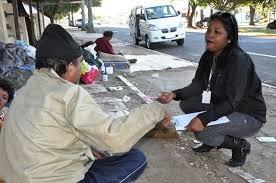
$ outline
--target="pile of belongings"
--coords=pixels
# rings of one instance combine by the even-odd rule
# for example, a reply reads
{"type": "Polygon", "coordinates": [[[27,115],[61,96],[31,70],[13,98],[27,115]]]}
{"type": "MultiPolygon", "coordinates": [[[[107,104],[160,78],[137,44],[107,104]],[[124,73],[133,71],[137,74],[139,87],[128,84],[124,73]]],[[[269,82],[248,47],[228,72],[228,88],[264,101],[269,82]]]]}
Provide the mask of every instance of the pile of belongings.
{"type": "Polygon", "coordinates": [[[89,84],[96,80],[97,77],[99,73],[99,69],[96,65],[92,65],[92,66],[87,63],[86,61],[82,61],[81,66],[81,77],[80,79],[83,84],[89,84]]]}
{"type": "Polygon", "coordinates": [[[89,84],[96,80],[97,77],[99,73],[99,70],[103,64],[99,59],[92,54],[89,50],[85,49],[87,47],[92,44],[94,44],[94,42],[90,41],[81,45],[81,46],[83,49],[83,54],[84,60],[82,61],[81,68],[81,79],[80,79],[83,84],[89,84]]]}
{"type": "Polygon", "coordinates": [[[13,83],[15,88],[17,89],[23,86],[31,75],[33,70],[35,69],[35,55],[36,49],[32,46],[28,45],[25,43],[21,41],[17,41],[14,45],[14,43],[10,43],[6,44],[2,42],[0,42],[0,77],[4,78],[8,80],[12,83],[13,83]]]}

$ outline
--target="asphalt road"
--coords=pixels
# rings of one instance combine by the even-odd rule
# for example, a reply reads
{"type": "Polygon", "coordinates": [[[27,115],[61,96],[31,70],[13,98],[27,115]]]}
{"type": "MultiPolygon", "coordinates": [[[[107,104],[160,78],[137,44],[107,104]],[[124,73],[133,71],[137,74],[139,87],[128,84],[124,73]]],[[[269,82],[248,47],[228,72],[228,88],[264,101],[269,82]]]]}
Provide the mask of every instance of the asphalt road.
{"type": "MultiPolygon", "coordinates": [[[[276,38],[272,38],[249,36],[240,36],[239,42],[242,49],[243,49],[249,53],[255,65],[257,72],[261,79],[263,83],[271,85],[276,86],[276,38]]],[[[179,46],[174,42],[167,42],[154,44],[152,48],[154,50],[171,55],[187,60],[194,62],[198,62],[205,48],[204,37],[204,33],[198,32],[191,32],[187,31],[187,33],[185,41],[184,46],[179,46]]],[[[102,32],[106,30],[112,30],[114,33],[114,38],[124,41],[131,42],[129,35],[129,29],[125,27],[98,27],[96,32],[102,32]]],[[[139,45],[144,46],[143,41],[139,45]]]]}

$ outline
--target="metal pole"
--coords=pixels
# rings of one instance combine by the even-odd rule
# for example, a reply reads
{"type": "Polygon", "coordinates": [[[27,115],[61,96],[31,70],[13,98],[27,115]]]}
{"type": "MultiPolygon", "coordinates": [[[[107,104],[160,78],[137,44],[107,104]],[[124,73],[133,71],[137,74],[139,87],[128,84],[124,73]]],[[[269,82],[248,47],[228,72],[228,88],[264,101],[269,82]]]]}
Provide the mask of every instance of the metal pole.
{"type": "Polygon", "coordinates": [[[40,2],[36,1],[37,12],[38,24],[39,33],[39,37],[41,37],[41,27],[40,14],[39,7],[39,3],[40,2]]]}
{"type": "Polygon", "coordinates": [[[16,38],[17,40],[21,40],[20,31],[19,21],[18,18],[19,16],[18,11],[18,7],[17,0],[12,0],[12,3],[14,15],[14,20],[15,28],[16,38]]]}

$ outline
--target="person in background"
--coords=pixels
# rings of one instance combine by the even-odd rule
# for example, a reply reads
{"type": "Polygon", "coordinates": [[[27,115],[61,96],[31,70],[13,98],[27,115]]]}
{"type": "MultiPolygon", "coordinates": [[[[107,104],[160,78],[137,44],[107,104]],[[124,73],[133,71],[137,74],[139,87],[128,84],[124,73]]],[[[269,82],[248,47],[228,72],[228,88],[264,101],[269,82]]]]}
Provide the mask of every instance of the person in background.
{"type": "Polygon", "coordinates": [[[113,37],[113,32],[111,31],[106,31],[103,33],[103,37],[96,39],[95,44],[96,42],[96,45],[94,49],[102,60],[105,61],[123,61],[127,62],[134,63],[138,60],[134,59],[131,59],[127,60],[125,56],[121,53],[115,53],[115,52],[110,42],[113,37]]]}
{"type": "Polygon", "coordinates": [[[1,128],[3,124],[5,119],[5,115],[7,114],[7,109],[6,105],[12,101],[14,96],[14,90],[11,83],[4,79],[0,78],[0,128],[1,128]]]}
{"type": "Polygon", "coordinates": [[[113,36],[113,32],[111,31],[106,31],[103,33],[103,37],[99,38],[96,39],[95,44],[96,42],[96,47],[94,48],[97,53],[99,52],[103,52],[109,54],[116,55],[116,53],[115,53],[113,48],[110,42],[113,36]]]}
{"type": "Polygon", "coordinates": [[[75,42],[70,34],[60,26],[55,24],[51,24],[46,27],[38,44],[36,54],[36,69],[26,84],[21,88],[9,109],[6,122],[0,135],[0,176],[6,183],[74,183],[131,182],[140,176],[147,165],[147,160],[142,151],[132,148],[134,144],[159,122],[164,126],[169,125],[168,116],[162,104],[157,102],[141,106],[130,111],[129,115],[115,119],[104,112],[86,90],[77,84],[81,76],[82,48],[75,42]],[[93,156],[93,149],[101,153],[93,156]]]}
{"type": "Polygon", "coordinates": [[[250,151],[250,143],[244,139],[257,133],[266,121],[266,105],[262,93],[262,85],[260,80],[256,73],[254,64],[248,54],[239,47],[238,40],[238,24],[233,14],[218,12],[211,16],[205,36],[206,50],[201,58],[194,78],[191,84],[186,87],[170,92],[165,92],[160,95],[158,100],[162,103],[168,103],[172,100],[180,101],[180,107],[184,113],[190,113],[204,111],[192,120],[187,127],[187,130],[194,133],[197,138],[203,143],[193,148],[194,152],[207,152],[213,148],[226,148],[232,150],[232,158],[226,164],[233,167],[244,165],[247,155],[250,151]],[[226,115],[230,122],[223,124],[207,126],[207,124],[218,119],[226,115]]]}

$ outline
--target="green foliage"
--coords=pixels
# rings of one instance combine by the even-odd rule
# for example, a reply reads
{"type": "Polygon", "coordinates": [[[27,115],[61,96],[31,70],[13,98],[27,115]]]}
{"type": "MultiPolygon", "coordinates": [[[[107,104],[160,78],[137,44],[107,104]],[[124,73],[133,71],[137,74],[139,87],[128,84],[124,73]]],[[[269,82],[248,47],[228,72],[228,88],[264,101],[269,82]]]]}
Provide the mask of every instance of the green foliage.
{"type": "MultiPolygon", "coordinates": [[[[209,5],[215,9],[220,10],[218,11],[229,12],[235,10],[236,8],[247,3],[251,0],[206,0],[206,3],[210,4],[209,5]]],[[[252,0],[253,1],[255,0],[252,0]]]]}
{"type": "Polygon", "coordinates": [[[76,4],[76,3],[73,4],[69,3],[73,0],[47,0],[43,1],[43,7],[45,15],[49,16],[52,19],[59,19],[63,17],[68,15],[68,13],[73,12],[77,12],[80,7],[80,4],[76,4]]]}
{"type": "Polygon", "coordinates": [[[247,2],[243,4],[246,5],[250,6],[251,5],[252,6],[261,5],[262,9],[263,8],[267,7],[273,4],[274,1],[275,3],[275,0],[247,0],[247,2]]]}
{"type": "Polygon", "coordinates": [[[189,0],[190,5],[193,7],[201,6],[202,7],[207,6],[207,4],[206,0],[189,0]]]}
{"type": "Polygon", "coordinates": [[[265,0],[257,6],[257,13],[258,11],[262,18],[263,23],[264,22],[268,21],[268,19],[267,19],[269,15],[269,13],[271,10],[276,8],[276,0],[265,0]]]}
{"type": "MultiPolygon", "coordinates": [[[[81,6],[81,4],[79,3],[69,3],[77,0],[42,0],[44,1],[39,1],[44,4],[43,6],[45,15],[46,15],[52,19],[59,19],[68,15],[68,13],[73,12],[77,12],[81,6]]],[[[92,6],[95,7],[101,6],[102,0],[92,0],[92,6]]],[[[32,0],[33,4],[34,3],[38,0],[32,0]]],[[[86,5],[87,4],[87,0],[85,0],[86,5]]],[[[26,2],[28,2],[27,0],[26,2]]]]}
{"type": "MultiPolygon", "coordinates": [[[[92,0],[92,6],[95,7],[100,7],[102,2],[102,0],[92,0]]],[[[87,1],[89,0],[85,0],[86,7],[88,4],[88,2],[87,1]]]]}
{"type": "MultiPolygon", "coordinates": [[[[68,13],[73,12],[77,12],[79,10],[80,6],[80,4],[76,4],[66,3],[66,1],[68,2],[71,0],[64,0],[63,3],[45,5],[44,8],[44,10],[45,14],[49,14],[50,16],[51,17],[55,19],[59,19],[68,15],[68,13]]],[[[56,1],[58,0],[54,0],[52,1],[56,1]]]]}
{"type": "Polygon", "coordinates": [[[227,12],[235,10],[237,7],[242,6],[252,6],[261,5],[263,8],[271,6],[274,2],[275,4],[275,0],[206,0],[205,2],[209,4],[209,5],[215,9],[216,9],[220,11],[225,11],[227,12]]]}

